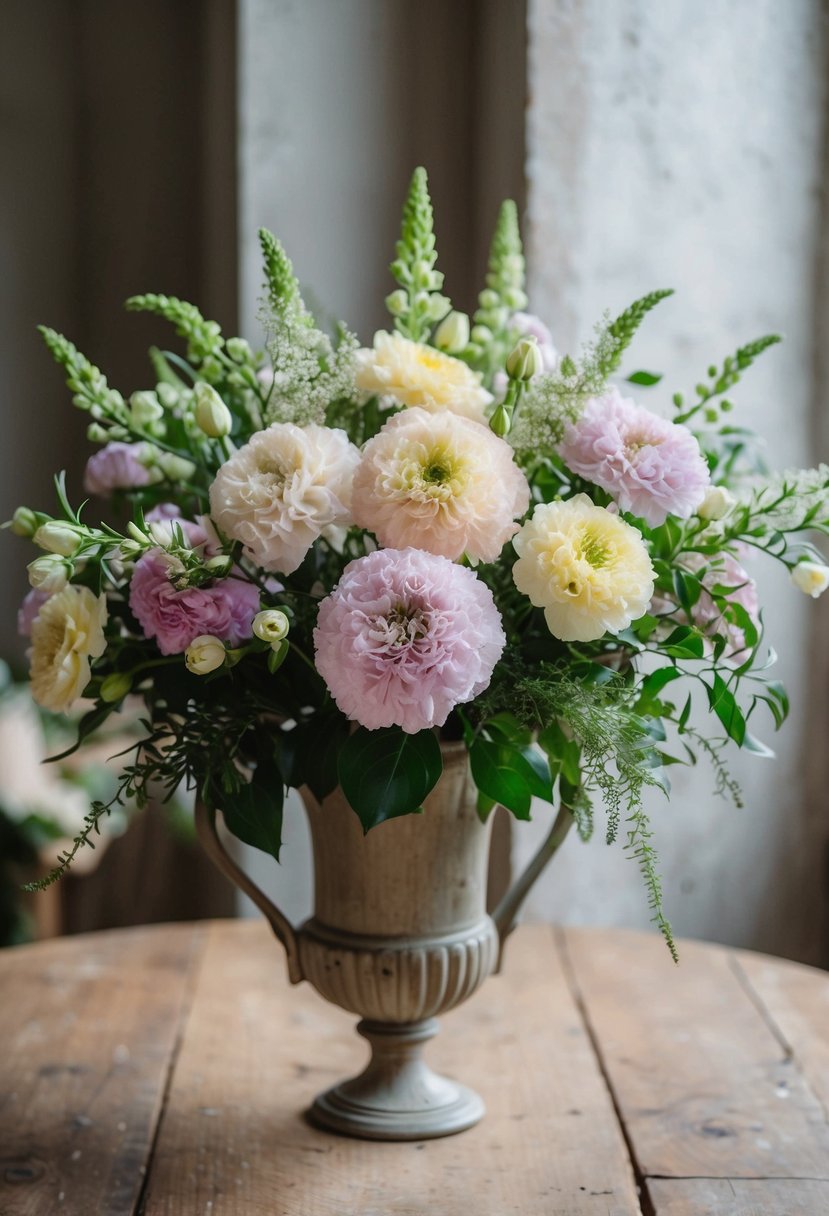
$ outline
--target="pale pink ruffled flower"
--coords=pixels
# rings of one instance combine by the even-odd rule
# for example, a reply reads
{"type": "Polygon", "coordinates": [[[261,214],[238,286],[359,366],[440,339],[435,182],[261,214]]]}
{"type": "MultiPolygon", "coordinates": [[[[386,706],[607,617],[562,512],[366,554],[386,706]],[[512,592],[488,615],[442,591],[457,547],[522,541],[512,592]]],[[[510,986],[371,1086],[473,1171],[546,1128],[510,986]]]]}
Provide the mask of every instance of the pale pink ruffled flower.
{"type": "Polygon", "coordinates": [[[41,608],[49,598],[49,594],[43,590],[32,589],[25,596],[18,611],[17,618],[17,625],[19,636],[30,639],[33,624],[41,608]]]}
{"type": "Polygon", "coordinates": [[[359,452],[342,430],[311,424],[301,427],[288,423],[276,423],[257,433],[220,468],[210,490],[211,515],[220,529],[229,537],[242,542],[246,555],[266,571],[290,574],[298,567],[314,542],[330,528],[350,524],[352,474],[359,460],[359,452]]]}
{"type": "Polygon", "coordinates": [[[130,444],[114,442],[108,444],[88,459],[84,475],[84,487],[87,492],[106,498],[116,489],[128,489],[142,487],[150,484],[153,479],[150,472],[142,460],[147,451],[147,445],[141,442],[130,444]]]}
{"type": "Polygon", "coordinates": [[[160,652],[165,655],[182,653],[193,640],[200,635],[210,634],[236,646],[252,636],[252,622],[261,605],[258,589],[250,583],[232,576],[208,585],[177,590],[170,580],[171,558],[159,548],[146,553],[135,565],[130,586],[130,607],[147,637],[156,639],[160,652]]]}
{"type": "Polygon", "coordinates": [[[375,551],[348,564],[336,589],[321,603],[314,638],[317,668],[345,716],[370,729],[400,725],[408,734],[443,724],[454,706],[471,700],[487,687],[506,640],[492,594],[471,569],[456,565],[447,559],[410,548],[375,551]]]}
{"type": "Polygon", "coordinates": [[[673,423],[626,399],[613,387],[604,395],[589,401],[580,419],[567,427],[559,452],[571,471],[608,492],[621,509],[643,519],[651,526],[658,526],[670,515],[687,519],[700,504],[710,483],[709,471],[696,439],[685,426],[673,423]]]}
{"type": "Polygon", "coordinates": [[[515,519],[527,511],[530,494],[526,478],[514,461],[511,447],[486,427],[448,411],[433,413],[414,407],[393,416],[367,444],[354,479],[352,510],[355,523],[375,533],[382,546],[393,548],[416,547],[454,560],[466,553],[474,560],[495,561],[504,545],[519,529],[515,519]]]}

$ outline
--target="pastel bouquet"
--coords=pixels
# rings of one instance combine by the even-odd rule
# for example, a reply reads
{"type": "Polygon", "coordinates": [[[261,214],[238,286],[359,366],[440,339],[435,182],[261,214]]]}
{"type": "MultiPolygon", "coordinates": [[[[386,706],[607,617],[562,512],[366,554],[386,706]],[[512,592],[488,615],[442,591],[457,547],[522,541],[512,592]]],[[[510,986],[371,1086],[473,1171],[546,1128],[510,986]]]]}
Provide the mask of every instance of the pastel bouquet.
{"type": "Polygon", "coordinates": [[[753,731],[761,708],[778,727],[788,711],[785,691],[771,679],[752,563],[762,553],[782,564],[797,589],[817,597],[829,584],[829,572],[808,537],[829,530],[829,468],[769,474],[750,428],[732,423],[730,391],[775,335],[750,343],[708,371],[688,396],[674,392],[652,409],[638,398],[660,397],[660,374],[620,368],[639,324],[670,291],[655,291],[600,325],[578,357],[558,354],[545,323],[529,312],[516,207],[507,201],[499,213],[484,287],[472,318],[454,309],[442,289],[425,172],[413,176],[391,272],[397,285],[385,301],[392,321],[365,349],[344,325],[329,333],[311,316],[282,245],[263,229],[265,350],[224,335],[192,305],[162,294],[133,297],[126,306],[172,322],[185,351],[151,350],[152,386],[123,397],[67,339],[47,328],[41,331],[99,448],[86,465],[85,490],[129,512],[123,527],[87,522],[58,477],[56,514],[20,507],[10,526],[39,546],[21,619],[31,642],[31,689],[40,706],[63,713],[85,697],[79,742],[134,696],[144,700],[143,734],[128,757],[114,799],[96,804],[47,881],[62,873],[116,803],[189,786],[223,815],[230,833],[279,857],[284,789],[307,786],[320,801],[338,786],[367,832],[382,821],[418,812],[442,774],[442,743],[465,744],[482,819],[498,804],[528,820],[534,798],[557,807],[550,839],[556,844],[572,823],[586,840],[600,805],[608,843],[619,838],[642,870],[655,920],[673,949],[642,792],[651,785],[668,789],[667,768],[708,755],[720,791],[740,796],[722,758],[727,744],[768,755],[753,731]]]}

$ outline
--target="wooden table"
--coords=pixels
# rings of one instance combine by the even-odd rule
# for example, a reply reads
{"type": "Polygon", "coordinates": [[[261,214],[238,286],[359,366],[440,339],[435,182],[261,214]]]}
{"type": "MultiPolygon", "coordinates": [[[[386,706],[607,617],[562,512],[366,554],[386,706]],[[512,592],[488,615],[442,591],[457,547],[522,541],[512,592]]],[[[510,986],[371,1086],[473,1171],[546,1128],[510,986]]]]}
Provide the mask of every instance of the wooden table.
{"type": "Polygon", "coordinates": [[[467,1005],[447,1016],[430,1051],[432,1062],[480,1090],[489,1112],[477,1129],[443,1140],[398,1145],[345,1140],[307,1127],[298,1114],[317,1091],[355,1069],[363,1049],[350,1016],[325,1004],[307,985],[289,988],[278,948],[263,923],[231,921],[114,931],[46,943],[0,953],[0,1216],[373,1216],[680,1216],[827,1216],[829,1206],[829,977],[814,970],[753,954],[686,942],[677,969],[656,937],[624,932],[523,928],[511,941],[504,975],[491,979],[467,1005]]]}

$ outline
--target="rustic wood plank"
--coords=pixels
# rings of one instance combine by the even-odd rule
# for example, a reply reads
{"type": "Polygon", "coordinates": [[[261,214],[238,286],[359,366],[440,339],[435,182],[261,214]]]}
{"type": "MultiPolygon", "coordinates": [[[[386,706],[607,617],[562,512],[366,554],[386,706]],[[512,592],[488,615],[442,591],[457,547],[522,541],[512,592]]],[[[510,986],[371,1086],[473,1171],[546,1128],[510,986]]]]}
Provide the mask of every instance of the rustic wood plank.
{"type": "Polygon", "coordinates": [[[549,927],[525,928],[510,944],[505,975],[491,979],[473,1000],[445,1018],[440,1036],[430,1047],[430,1062],[476,1087],[488,1103],[488,1115],[476,1129],[444,1140],[398,1145],[347,1140],[311,1129],[298,1115],[318,1090],[357,1070],[365,1051],[353,1031],[354,1019],[322,1001],[306,984],[290,991],[284,977],[284,961],[264,924],[212,926],[194,1004],[162,1122],[144,1209],[146,1216],[385,1216],[469,1216],[633,1216],[640,1211],[628,1158],[604,1082],[561,970],[549,927]]]}
{"type": "Polygon", "coordinates": [[[788,961],[742,951],[735,954],[734,964],[739,974],[743,976],[803,1071],[811,1087],[820,1099],[825,1111],[829,1111],[829,974],[788,961]]]}
{"type": "Polygon", "coordinates": [[[133,1216],[144,1181],[171,1060],[186,1003],[191,969],[200,949],[201,931],[187,924],[82,936],[4,951],[0,956],[0,1041],[3,1045],[0,1067],[0,1207],[3,1216],[133,1216]]]}
{"type": "Polygon", "coordinates": [[[647,1189],[655,1216],[824,1216],[829,1210],[829,1183],[815,1180],[767,1179],[762,1180],[687,1179],[683,1180],[648,1180],[647,1189]]]}
{"type": "Polygon", "coordinates": [[[660,939],[655,935],[567,929],[564,938],[575,978],[642,1176],[738,1178],[829,1178],[829,1132],[823,1107],[736,974],[728,950],[689,941],[681,945],[679,966],[674,968],[660,939]]]}

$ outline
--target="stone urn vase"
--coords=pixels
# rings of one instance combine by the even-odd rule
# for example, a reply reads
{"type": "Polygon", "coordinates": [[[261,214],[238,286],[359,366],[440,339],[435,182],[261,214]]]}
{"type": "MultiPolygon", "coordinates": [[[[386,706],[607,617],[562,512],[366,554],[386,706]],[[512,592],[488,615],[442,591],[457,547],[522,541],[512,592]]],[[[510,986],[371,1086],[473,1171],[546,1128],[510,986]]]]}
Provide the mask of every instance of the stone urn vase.
{"type": "Polygon", "coordinates": [[[302,791],[311,831],[315,872],[314,914],[296,929],[230,858],[216,832],[215,815],[200,803],[195,816],[201,841],[211,858],[259,906],[286,950],[290,980],[310,982],[324,998],[361,1017],[357,1030],[371,1045],[371,1059],[364,1072],[317,1096],[307,1114],[313,1123],[328,1130],[371,1139],[402,1140],[441,1136],[464,1130],[479,1121],[485,1110],[479,1095],[455,1081],[435,1074],[422,1059],[422,1047],[438,1031],[436,1017],[470,997],[497,967],[503,942],[534,873],[525,873],[491,918],[486,911],[486,886],[491,822],[481,823],[464,745],[443,745],[444,770],[440,781],[424,802],[424,812],[386,821],[364,835],[360,822],[338,789],[320,804],[306,789],[302,791]]]}

